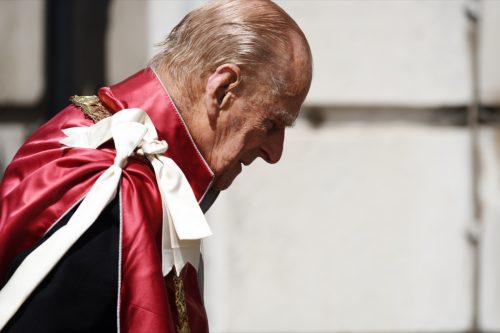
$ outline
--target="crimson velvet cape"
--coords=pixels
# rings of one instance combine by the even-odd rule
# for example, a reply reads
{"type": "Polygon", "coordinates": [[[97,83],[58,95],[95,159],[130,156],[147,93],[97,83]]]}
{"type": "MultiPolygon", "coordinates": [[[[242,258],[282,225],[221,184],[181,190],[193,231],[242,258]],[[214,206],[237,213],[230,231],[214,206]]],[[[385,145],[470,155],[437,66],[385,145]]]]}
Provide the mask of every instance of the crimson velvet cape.
{"type": "MultiPolygon", "coordinates": [[[[6,170],[0,189],[1,210],[0,215],[0,287],[5,283],[17,257],[18,262],[20,254],[28,252],[47,237],[54,226],[67,218],[85,195],[102,172],[112,164],[115,154],[112,141],[97,149],[70,148],[61,146],[59,141],[64,138],[63,129],[92,125],[93,121],[85,115],[79,107],[70,105],[34,133],[20,149],[6,170]]],[[[109,239],[116,239],[116,274],[107,277],[115,282],[116,290],[111,292],[116,299],[110,314],[117,330],[121,332],[177,332],[180,326],[174,290],[174,273],[162,276],[161,250],[162,204],[153,169],[144,157],[132,156],[123,171],[119,192],[112,207],[95,224],[105,220],[115,219],[116,225],[108,224],[117,234],[109,239]]],[[[98,93],[101,103],[112,113],[128,108],[141,108],[148,114],[155,126],[160,140],[165,140],[169,147],[165,155],[173,159],[185,175],[199,203],[206,209],[216,197],[216,192],[210,189],[214,175],[196,147],[178,111],[162,83],[151,69],[147,68],[114,86],[101,88],[98,93]]],[[[184,286],[188,320],[191,333],[208,332],[207,318],[198,284],[197,270],[188,263],[180,274],[184,286]]],[[[105,260],[106,254],[94,249],[87,265],[99,270],[99,262],[105,260]]],[[[77,325],[81,331],[100,331],[98,327],[88,327],[84,324],[77,325]]],[[[78,296],[73,299],[69,296],[68,304],[79,303],[78,296]]],[[[81,316],[76,313],[72,319],[76,323],[81,316]]],[[[92,284],[92,278],[86,279],[85,284],[92,284]]],[[[101,304],[98,295],[94,304],[101,304]]]]}

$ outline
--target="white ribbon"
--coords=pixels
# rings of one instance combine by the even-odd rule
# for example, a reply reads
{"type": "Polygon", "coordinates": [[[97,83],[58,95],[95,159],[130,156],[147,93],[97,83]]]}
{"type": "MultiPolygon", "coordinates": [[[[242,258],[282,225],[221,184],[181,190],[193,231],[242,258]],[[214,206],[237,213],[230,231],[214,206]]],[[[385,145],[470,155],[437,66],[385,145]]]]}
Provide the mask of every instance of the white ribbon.
{"type": "Polygon", "coordinates": [[[174,266],[178,275],[188,261],[197,269],[199,262],[201,239],[212,234],[199,205],[185,176],[173,160],[162,155],[168,148],[166,141],[158,141],[157,133],[149,116],[142,109],[134,108],[122,110],[89,127],[68,128],[62,131],[68,136],[60,142],[69,147],[89,148],[96,149],[105,142],[112,138],[114,141],[116,152],[114,163],[99,177],[67,224],[63,226],[26,257],[0,292],[0,331],[38,285],[70,248],[95,221],[103,210],[116,196],[123,168],[127,165],[127,158],[135,152],[148,158],[154,169],[161,196],[163,214],[162,233],[162,272],[166,276],[174,266]]]}

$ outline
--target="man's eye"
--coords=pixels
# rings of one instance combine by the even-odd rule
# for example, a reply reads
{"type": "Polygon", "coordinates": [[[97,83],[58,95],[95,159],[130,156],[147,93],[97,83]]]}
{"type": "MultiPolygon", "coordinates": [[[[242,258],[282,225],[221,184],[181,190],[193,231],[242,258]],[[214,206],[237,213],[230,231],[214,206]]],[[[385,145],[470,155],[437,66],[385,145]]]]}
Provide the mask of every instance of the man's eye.
{"type": "Polygon", "coordinates": [[[277,127],[275,122],[271,120],[266,120],[265,125],[265,129],[267,133],[272,133],[277,127]]]}

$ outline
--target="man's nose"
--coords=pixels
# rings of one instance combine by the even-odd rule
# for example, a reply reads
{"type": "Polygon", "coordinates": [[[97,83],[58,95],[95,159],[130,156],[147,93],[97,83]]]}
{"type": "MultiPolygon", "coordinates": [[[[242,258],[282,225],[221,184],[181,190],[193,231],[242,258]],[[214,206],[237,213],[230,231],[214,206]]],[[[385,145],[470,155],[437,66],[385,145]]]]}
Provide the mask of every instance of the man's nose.
{"type": "Polygon", "coordinates": [[[263,159],[267,162],[271,164],[277,163],[280,159],[282,155],[285,132],[285,128],[276,132],[263,144],[261,148],[262,154],[263,159]]]}

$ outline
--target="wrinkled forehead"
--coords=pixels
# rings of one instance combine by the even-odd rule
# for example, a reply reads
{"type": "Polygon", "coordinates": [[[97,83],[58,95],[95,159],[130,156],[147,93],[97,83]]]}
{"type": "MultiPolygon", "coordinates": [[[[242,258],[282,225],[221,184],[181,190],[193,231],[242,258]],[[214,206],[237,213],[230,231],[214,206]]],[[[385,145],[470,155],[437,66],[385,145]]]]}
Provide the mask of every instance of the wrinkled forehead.
{"type": "Polygon", "coordinates": [[[312,56],[307,42],[301,36],[294,32],[292,32],[289,37],[290,43],[290,48],[289,61],[287,65],[288,77],[290,82],[287,88],[286,94],[299,99],[304,100],[309,90],[312,79],[312,56]]]}
{"type": "Polygon", "coordinates": [[[273,89],[267,84],[261,84],[256,86],[253,93],[259,96],[257,99],[261,102],[260,108],[265,109],[267,116],[273,119],[281,126],[286,127],[292,126],[298,116],[301,106],[307,95],[310,87],[312,76],[312,60],[310,50],[305,40],[294,31],[290,35],[289,43],[286,54],[284,54],[280,65],[274,69],[279,80],[279,89],[273,89]]]}

